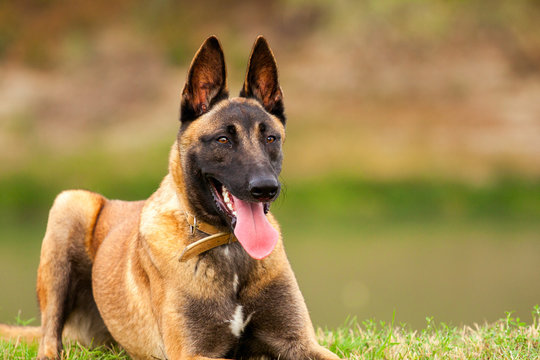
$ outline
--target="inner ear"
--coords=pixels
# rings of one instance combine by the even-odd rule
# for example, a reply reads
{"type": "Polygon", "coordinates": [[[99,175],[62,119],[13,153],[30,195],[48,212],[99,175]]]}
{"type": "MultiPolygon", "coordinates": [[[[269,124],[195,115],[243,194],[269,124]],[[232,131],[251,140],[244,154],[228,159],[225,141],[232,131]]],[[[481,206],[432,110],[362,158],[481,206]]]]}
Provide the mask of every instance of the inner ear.
{"type": "Polygon", "coordinates": [[[240,93],[241,97],[256,98],[268,112],[280,118],[283,123],[285,123],[285,119],[283,101],[283,93],[279,85],[277,64],[273,54],[266,40],[260,35],[255,42],[249,59],[247,72],[243,87],[240,93]]]}
{"type": "Polygon", "coordinates": [[[182,92],[181,109],[181,122],[193,120],[206,112],[218,101],[228,97],[226,82],[226,70],[223,50],[218,40],[215,36],[211,36],[203,43],[193,59],[188,72],[186,83],[182,92]]]}

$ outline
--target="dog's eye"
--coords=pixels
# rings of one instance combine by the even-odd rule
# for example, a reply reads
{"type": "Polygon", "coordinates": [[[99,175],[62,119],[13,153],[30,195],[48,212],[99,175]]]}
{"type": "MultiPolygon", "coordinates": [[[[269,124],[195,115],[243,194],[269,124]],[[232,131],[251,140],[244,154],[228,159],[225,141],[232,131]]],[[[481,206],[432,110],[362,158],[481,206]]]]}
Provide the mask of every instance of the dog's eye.
{"type": "Polygon", "coordinates": [[[266,138],[266,142],[268,143],[272,143],[276,141],[276,137],[274,136],[269,136],[266,138]]]}
{"type": "Polygon", "coordinates": [[[228,137],[222,136],[218,138],[217,141],[222,144],[225,144],[229,143],[229,139],[227,138],[228,137]]]}

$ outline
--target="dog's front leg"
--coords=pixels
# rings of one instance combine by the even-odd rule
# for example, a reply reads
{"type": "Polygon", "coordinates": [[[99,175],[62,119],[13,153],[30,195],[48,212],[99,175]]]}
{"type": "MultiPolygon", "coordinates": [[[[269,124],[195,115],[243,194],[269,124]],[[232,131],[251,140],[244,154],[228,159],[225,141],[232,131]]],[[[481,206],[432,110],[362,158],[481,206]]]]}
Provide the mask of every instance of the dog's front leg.
{"type": "Polygon", "coordinates": [[[193,353],[192,348],[189,343],[187,335],[184,330],[185,330],[184,323],[178,313],[170,312],[172,313],[165,314],[162,318],[162,333],[167,359],[172,360],[228,360],[221,358],[213,358],[207,357],[193,353]]]}
{"type": "Polygon", "coordinates": [[[340,360],[340,358],[335,354],[334,353],[315,342],[309,351],[312,355],[308,358],[315,360],[340,360]]]}
{"type": "Polygon", "coordinates": [[[302,359],[307,360],[341,360],[338,356],[329,350],[318,344],[312,331],[309,331],[298,335],[294,338],[288,337],[274,337],[274,334],[265,336],[264,342],[272,348],[273,350],[270,356],[281,359],[294,360],[302,359]]]}
{"type": "Polygon", "coordinates": [[[339,360],[338,356],[318,344],[307,309],[292,272],[285,270],[282,274],[263,286],[256,286],[245,291],[253,296],[246,298],[246,306],[253,314],[250,325],[253,329],[255,343],[244,350],[248,354],[251,350],[264,349],[262,353],[268,356],[285,360],[339,360]]]}

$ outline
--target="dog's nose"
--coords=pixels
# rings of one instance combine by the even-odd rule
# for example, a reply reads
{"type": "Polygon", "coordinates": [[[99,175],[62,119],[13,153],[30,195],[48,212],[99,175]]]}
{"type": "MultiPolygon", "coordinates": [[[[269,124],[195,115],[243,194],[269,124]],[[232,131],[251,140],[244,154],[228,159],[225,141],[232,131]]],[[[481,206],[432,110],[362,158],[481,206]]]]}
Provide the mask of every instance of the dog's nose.
{"type": "Polygon", "coordinates": [[[252,196],[256,199],[260,201],[270,200],[275,197],[278,192],[279,188],[279,184],[277,180],[273,177],[261,177],[253,179],[249,182],[249,190],[252,196]]]}

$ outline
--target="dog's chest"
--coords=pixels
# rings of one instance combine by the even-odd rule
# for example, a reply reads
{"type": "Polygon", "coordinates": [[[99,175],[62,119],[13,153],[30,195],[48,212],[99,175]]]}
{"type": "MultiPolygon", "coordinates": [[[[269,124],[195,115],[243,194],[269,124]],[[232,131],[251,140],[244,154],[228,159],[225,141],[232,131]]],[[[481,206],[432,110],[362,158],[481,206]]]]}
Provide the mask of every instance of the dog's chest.
{"type": "Polygon", "coordinates": [[[201,257],[193,274],[195,282],[213,288],[212,296],[200,297],[189,295],[184,298],[182,310],[192,347],[199,352],[211,357],[223,356],[233,350],[239,342],[246,334],[246,330],[250,325],[254,311],[251,306],[247,306],[242,299],[241,294],[243,288],[250,277],[250,273],[253,269],[254,263],[237,244],[231,244],[220,248],[216,249],[201,257]]]}

